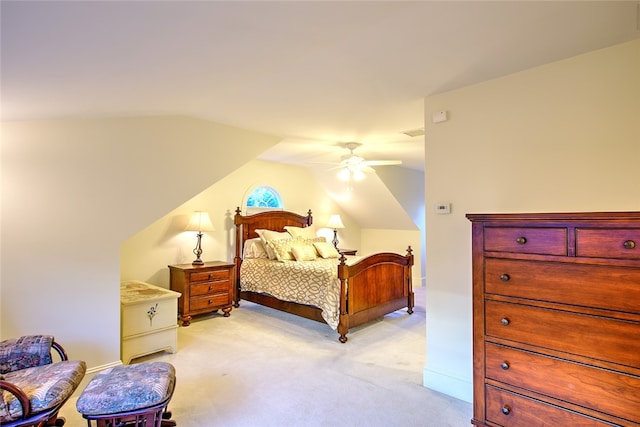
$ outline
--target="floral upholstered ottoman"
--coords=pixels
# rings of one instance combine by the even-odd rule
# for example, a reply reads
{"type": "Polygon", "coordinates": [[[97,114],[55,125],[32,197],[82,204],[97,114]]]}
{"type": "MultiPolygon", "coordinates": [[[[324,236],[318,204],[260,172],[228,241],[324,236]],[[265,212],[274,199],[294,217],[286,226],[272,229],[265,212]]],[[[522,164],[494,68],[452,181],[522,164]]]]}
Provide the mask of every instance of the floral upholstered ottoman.
{"type": "Polygon", "coordinates": [[[170,364],[165,362],[148,362],[137,364],[119,366],[107,369],[97,374],[89,383],[79,398],[76,404],[77,409],[88,422],[89,427],[92,421],[96,421],[96,427],[117,426],[133,426],[160,427],[176,426],[176,423],[171,419],[171,413],[166,410],[174,390],[176,380],[174,367],[170,364]]]}

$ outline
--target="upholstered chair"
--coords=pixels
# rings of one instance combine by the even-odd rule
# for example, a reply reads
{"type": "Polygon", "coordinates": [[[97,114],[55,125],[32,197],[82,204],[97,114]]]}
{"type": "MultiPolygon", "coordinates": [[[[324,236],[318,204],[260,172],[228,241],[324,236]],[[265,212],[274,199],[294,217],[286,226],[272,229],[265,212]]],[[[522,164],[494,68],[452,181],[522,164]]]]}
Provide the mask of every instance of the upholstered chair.
{"type": "Polygon", "coordinates": [[[3,427],[44,426],[64,426],[64,419],[56,417],[60,408],[72,395],[80,383],[86,372],[86,365],[84,361],[70,360],[61,345],[55,342],[53,336],[41,335],[32,335],[0,342],[0,423],[3,427]],[[52,349],[58,353],[52,355],[52,349]]]}

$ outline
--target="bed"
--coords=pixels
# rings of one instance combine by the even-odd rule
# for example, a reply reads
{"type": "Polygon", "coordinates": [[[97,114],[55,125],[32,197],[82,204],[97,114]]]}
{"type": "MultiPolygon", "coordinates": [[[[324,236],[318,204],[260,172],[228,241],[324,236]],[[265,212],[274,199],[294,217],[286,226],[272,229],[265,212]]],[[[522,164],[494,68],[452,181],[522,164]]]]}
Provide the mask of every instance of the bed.
{"type": "MultiPolygon", "coordinates": [[[[364,257],[338,255],[306,261],[303,255],[300,261],[293,259],[269,259],[265,256],[253,254],[248,255],[248,251],[256,249],[266,233],[285,236],[286,231],[301,230],[312,225],[312,214],[310,210],[305,216],[286,211],[272,211],[243,216],[237,207],[234,219],[236,230],[236,249],[235,253],[236,285],[234,292],[234,306],[238,307],[241,299],[328,324],[338,332],[340,343],[346,343],[348,330],[406,307],[409,314],[413,314],[414,296],[412,288],[412,276],[413,256],[409,246],[406,255],[388,252],[378,253],[364,257]],[[311,294],[324,294],[330,301],[306,300],[308,292],[300,289],[307,279],[299,278],[297,270],[306,270],[312,277],[311,294]],[[267,280],[260,279],[268,268],[272,268],[280,283],[276,285],[287,289],[268,287],[267,280]],[[327,284],[319,286],[320,280],[328,280],[327,284]],[[322,271],[309,270],[325,266],[322,271]]],[[[309,237],[295,236],[306,245],[312,244],[318,251],[331,243],[321,243],[324,239],[309,237]]],[[[281,240],[273,239],[273,248],[278,249],[281,243],[289,244],[283,236],[281,240]]],[[[289,251],[277,251],[281,253],[299,255],[292,246],[289,251]]]]}

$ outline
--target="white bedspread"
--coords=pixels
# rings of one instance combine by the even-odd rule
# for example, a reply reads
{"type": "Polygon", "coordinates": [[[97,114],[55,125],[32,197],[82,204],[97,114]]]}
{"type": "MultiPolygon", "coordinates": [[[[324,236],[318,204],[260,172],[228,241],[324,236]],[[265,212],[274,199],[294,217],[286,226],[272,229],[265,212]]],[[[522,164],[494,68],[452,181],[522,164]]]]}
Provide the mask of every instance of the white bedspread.
{"type": "MultiPolygon", "coordinates": [[[[302,262],[298,261],[287,261],[283,262],[265,259],[252,258],[243,260],[240,271],[240,286],[242,290],[269,294],[281,300],[316,306],[321,309],[323,318],[332,329],[336,329],[339,322],[340,283],[337,276],[338,259],[317,259],[313,261],[302,262]]],[[[348,257],[351,265],[359,257],[348,257]]]]}

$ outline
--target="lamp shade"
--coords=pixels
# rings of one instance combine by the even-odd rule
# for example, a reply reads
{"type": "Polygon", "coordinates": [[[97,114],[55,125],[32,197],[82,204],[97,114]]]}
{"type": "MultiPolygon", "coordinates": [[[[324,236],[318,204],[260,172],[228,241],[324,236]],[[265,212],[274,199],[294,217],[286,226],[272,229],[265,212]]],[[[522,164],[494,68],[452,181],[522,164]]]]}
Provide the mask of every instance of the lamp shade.
{"type": "Polygon", "coordinates": [[[215,231],[210,219],[208,212],[201,211],[197,211],[193,213],[193,214],[185,230],[190,231],[199,231],[197,232],[206,231],[215,231]]]}
{"type": "Polygon", "coordinates": [[[328,228],[336,229],[340,229],[345,228],[340,217],[340,215],[336,214],[330,216],[327,225],[328,228]]]}

